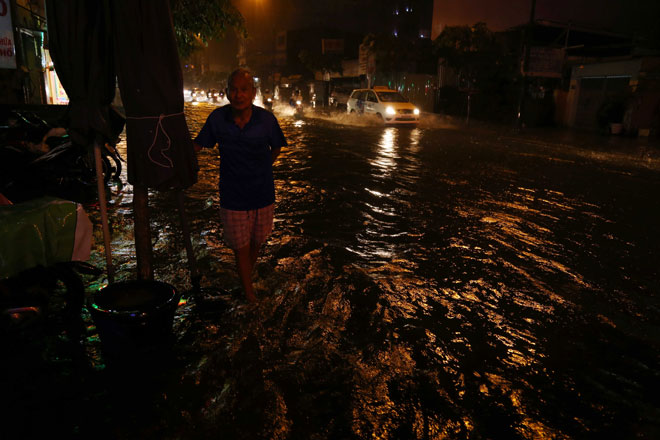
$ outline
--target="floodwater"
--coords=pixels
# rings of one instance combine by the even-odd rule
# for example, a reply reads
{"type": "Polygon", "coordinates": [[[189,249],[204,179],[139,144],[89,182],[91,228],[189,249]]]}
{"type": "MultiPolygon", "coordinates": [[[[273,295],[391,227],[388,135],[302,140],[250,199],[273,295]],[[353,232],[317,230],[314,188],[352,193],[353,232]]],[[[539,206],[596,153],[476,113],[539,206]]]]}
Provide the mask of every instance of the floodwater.
{"type": "MultiPolygon", "coordinates": [[[[87,438],[93,433],[111,438],[425,439],[505,439],[660,438],[660,349],[659,267],[660,161],[657,148],[629,140],[545,133],[526,136],[479,127],[465,130],[442,118],[429,116],[416,128],[384,127],[372,121],[334,114],[310,116],[300,120],[275,109],[289,144],[275,166],[277,197],[274,232],[262,252],[254,275],[260,303],[249,307],[240,296],[222,296],[215,310],[204,310],[185,294],[175,316],[173,359],[163,361],[137,380],[112,375],[111,365],[106,366],[93,323],[89,322],[83,367],[59,353],[44,354],[49,369],[62,371],[45,402],[27,405],[63,432],[87,438]]],[[[232,255],[222,244],[217,192],[217,151],[200,152],[200,181],[185,193],[202,287],[237,288],[232,255]]],[[[185,292],[191,288],[175,198],[168,193],[150,194],[156,277],[185,292]]],[[[110,209],[113,233],[112,251],[120,280],[135,277],[130,185],[113,185],[110,209]]],[[[214,106],[186,104],[186,113],[193,136],[214,106]]],[[[104,257],[99,226],[92,263],[103,267],[104,257]]],[[[90,290],[105,282],[91,279],[90,290]]]]}

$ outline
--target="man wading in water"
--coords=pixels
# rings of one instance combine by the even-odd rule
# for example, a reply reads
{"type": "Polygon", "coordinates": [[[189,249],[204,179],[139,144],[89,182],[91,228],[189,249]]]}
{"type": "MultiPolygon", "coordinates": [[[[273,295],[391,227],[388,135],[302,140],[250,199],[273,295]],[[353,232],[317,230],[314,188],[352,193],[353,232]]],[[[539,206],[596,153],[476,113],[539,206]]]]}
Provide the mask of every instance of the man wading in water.
{"type": "Polygon", "coordinates": [[[231,73],[228,79],[227,97],[230,104],[212,111],[194,142],[196,150],[218,146],[220,155],[220,178],[219,182],[220,204],[220,214],[226,243],[234,252],[238,274],[248,302],[256,302],[256,297],[251,277],[260,248],[272,231],[275,195],[272,165],[278,156],[282,147],[288,145],[275,116],[271,112],[252,104],[257,92],[251,72],[240,68],[231,73]]]}

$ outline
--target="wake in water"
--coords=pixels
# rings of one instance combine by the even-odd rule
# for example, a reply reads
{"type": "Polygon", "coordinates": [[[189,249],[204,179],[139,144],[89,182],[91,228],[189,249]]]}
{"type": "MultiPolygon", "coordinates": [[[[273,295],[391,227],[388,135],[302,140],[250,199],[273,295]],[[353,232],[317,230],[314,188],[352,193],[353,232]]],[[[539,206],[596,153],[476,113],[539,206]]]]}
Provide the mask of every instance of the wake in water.
{"type": "MultiPolygon", "coordinates": [[[[363,127],[381,127],[386,126],[378,116],[372,115],[350,114],[344,111],[336,110],[328,111],[328,110],[312,108],[305,108],[304,113],[304,118],[327,121],[334,124],[363,127]]],[[[449,116],[430,113],[422,113],[418,126],[419,128],[430,129],[459,129],[461,125],[449,116]]],[[[284,104],[278,104],[274,106],[273,111],[278,117],[294,117],[294,110],[291,106],[284,104]]],[[[414,127],[414,125],[398,124],[394,124],[390,126],[403,127],[414,127]]]]}

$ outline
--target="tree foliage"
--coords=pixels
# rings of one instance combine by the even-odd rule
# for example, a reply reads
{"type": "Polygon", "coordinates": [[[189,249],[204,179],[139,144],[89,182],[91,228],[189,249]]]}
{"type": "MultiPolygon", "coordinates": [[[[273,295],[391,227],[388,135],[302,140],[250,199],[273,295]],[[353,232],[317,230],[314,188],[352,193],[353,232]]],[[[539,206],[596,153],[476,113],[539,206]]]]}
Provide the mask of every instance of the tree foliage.
{"type": "Polygon", "coordinates": [[[371,52],[374,56],[377,75],[382,78],[395,78],[408,73],[424,73],[431,74],[435,73],[436,59],[432,51],[428,40],[417,37],[413,38],[401,36],[397,36],[390,33],[381,33],[377,34],[367,34],[363,40],[363,44],[369,46],[371,52]]]}
{"type": "Polygon", "coordinates": [[[433,45],[436,55],[441,58],[445,65],[453,69],[458,74],[462,87],[481,90],[491,87],[504,80],[509,81],[513,79],[516,63],[514,54],[509,53],[505,46],[495,33],[488,29],[485,23],[479,22],[472,26],[447,26],[438,37],[434,40],[433,45]]]}
{"type": "Polygon", "coordinates": [[[343,56],[339,54],[326,54],[316,53],[306,50],[301,50],[298,56],[303,65],[312,72],[319,71],[337,72],[341,73],[343,70],[342,63],[343,56]]]}
{"type": "Polygon", "coordinates": [[[415,53],[411,46],[402,39],[388,33],[382,33],[378,34],[369,34],[364,37],[363,44],[370,46],[375,56],[377,71],[389,74],[397,72],[407,71],[411,63],[415,57],[415,53]]]}
{"type": "Polygon", "coordinates": [[[243,36],[247,36],[247,32],[244,19],[240,12],[235,8],[230,0],[170,0],[174,27],[179,53],[182,59],[186,59],[195,51],[205,46],[210,40],[223,38],[228,30],[233,29],[243,36]]]}

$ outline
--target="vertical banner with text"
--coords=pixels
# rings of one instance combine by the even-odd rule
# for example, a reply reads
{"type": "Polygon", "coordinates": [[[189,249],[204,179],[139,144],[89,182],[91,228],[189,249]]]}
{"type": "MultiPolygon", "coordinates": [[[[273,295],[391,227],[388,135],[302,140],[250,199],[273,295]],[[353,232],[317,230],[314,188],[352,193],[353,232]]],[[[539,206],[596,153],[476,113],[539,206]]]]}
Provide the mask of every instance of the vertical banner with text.
{"type": "Polygon", "coordinates": [[[9,0],[0,0],[0,68],[15,69],[16,65],[13,27],[12,25],[9,0]]]}

